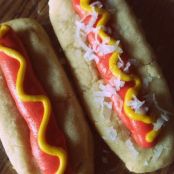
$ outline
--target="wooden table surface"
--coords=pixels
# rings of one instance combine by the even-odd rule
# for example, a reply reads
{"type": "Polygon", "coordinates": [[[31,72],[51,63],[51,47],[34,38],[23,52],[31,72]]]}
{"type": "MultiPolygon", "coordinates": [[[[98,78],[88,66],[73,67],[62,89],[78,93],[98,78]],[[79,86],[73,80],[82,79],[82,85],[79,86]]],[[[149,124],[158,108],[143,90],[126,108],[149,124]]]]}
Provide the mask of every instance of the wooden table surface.
{"type": "MultiPolygon", "coordinates": [[[[174,83],[174,32],[174,0],[127,0],[133,10],[144,30],[145,35],[148,41],[152,47],[158,59],[157,60],[161,66],[170,88],[173,98],[174,96],[174,89],[173,91],[174,83]]],[[[39,21],[48,32],[55,50],[59,53],[59,46],[49,21],[47,0],[0,0],[0,22],[2,22],[16,18],[23,17],[29,17],[34,18],[39,21]]],[[[96,155],[95,160],[96,170],[95,174],[127,174],[131,173],[125,169],[124,165],[108,148],[105,144],[102,139],[101,140],[94,130],[95,138],[96,155]]],[[[16,174],[8,160],[8,159],[0,143],[0,174],[16,174]]],[[[174,174],[174,164],[164,169],[152,174],[174,174]]]]}

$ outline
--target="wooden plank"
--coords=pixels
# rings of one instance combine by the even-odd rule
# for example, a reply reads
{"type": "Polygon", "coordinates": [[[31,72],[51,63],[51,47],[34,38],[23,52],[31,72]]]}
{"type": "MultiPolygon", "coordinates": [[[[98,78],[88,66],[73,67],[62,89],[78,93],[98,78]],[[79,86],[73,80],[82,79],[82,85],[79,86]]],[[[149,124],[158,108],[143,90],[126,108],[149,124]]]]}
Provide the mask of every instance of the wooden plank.
{"type": "MultiPolygon", "coordinates": [[[[155,52],[158,61],[162,68],[170,86],[171,91],[174,98],[174,89],[173,91],[174,83],[174,44],[174,0],[140,0],[126,0],[132,8],[144,29],[145,35],[155,52]]],[[[53,45],[56,50],[56,52],[63,55],[60,50],[59,45],[53,31],[49,21],[47,0],[0,0],[0,22],[2,22],[16,18],[23,17],[31,17],[37,20],[42,24],[49,34],[53,45]]],[[[123,163],[111,152],[107,146],[103,141],[98,135],[93,128],[93,132],[95,137],[95,156],[96,174],[131,174],[125,168],[123,163]]],[[[14,174],[16,173],[13,169],[7,157],[1,144],[0,145],[0,174],[14,174]]],[[[174,174],[174,164],[164,169],[153,173],[154,174],[174,174]]]]}

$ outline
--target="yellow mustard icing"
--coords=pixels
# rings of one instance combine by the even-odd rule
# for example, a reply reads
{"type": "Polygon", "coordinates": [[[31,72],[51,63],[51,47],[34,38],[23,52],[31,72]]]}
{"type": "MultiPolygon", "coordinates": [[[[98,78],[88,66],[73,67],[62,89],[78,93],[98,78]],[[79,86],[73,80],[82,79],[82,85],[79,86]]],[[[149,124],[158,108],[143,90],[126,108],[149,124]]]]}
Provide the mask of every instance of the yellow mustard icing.
{"type": "MultiPolygon", "coordinates": [[[[148,115],[136,113],[128,104],[134,97],[138,95],[138,91],[140,90],[141,86],[141,80],[136,76],[132,74],[127,74],[120,70],[117,65],[119,58],[119,53],[115,51],[111,56],[109,60],[109,67],[114,76],[119,77],[121,81],[129,82],[131,81],[135,83],[135,85],[127,90],[125,97],[124,103],[123,107],[126,114],[129,118],[134,120],[143,122],[147,124],[151,124],[155,121],[153,117],[148,115]]],[[[94,7],[90,6],[90,1],[92,0],[80,0],[80,5],[82,9],[88,12],[96,12],[101,15],[101,17],[96,26],[101,28],[100,29],[99,32],[99,37],[100,35],[101,39],[105,39],[109,40],[109,43],[107,44],[114,45],[116,44],[116,40],[115,40],[108,35],[102,28],[102,26],[105,26],[109,19],[109,15],[107,11],[97,7],[94,7]]],[[[159,130],[157,131],[151,130],[146,136],[146,141],[149,142],[153,142],[157,135],[159,134],[159,130]]]]}
{"type": "Polygon", "coordinates": [[[9,28],[7,25],[3,24],[4,25],[0,25],[0,38],[1,38],[8,32],[9,28]]]}
{"type": "Polygon", "coordinates": [[[147,133],[146,137],[146,141],[149,142],[153,142],[154,139],[159,135],[159,131],[153,130],[151,130],[151,131],[147,133]]]}
{"type": "MultiPolygon", "coordinates": [[[[43,119],[42,119],[38,134],[38,143],[41,150],[46,153],[52,156],[58,157],[60,164],[57,171],[56,170],[56,174],[63,174],[65,170],[67,163],[67,155],[64,149],[63,149],[59,147],[55,147],[48,144],[47,143],[45,138],[46,128],[47,128],[50,117],[51,109],[51,105],[49,100],[46,96],[42,95],[28,95],[24,92],[23,85],[24,78],[26,69],[26,62],[24,57],[17,51],[13,49],[0,45],[0,51],[4,53],[13,59],[17,60],[20,64],[19,70],[17,75],[16,86],[16,90],[20,100],[24,102],[38,102],[42,103],[44,108],[43,119]]],[[[2,32],[1,29],[3,29],[3,34],[4,32],[5,34],[4,29],[7,31],[11,28],[6,25],[6,26],[1,25],[3,26],[0,26],[0,33],[2,32]]]]}

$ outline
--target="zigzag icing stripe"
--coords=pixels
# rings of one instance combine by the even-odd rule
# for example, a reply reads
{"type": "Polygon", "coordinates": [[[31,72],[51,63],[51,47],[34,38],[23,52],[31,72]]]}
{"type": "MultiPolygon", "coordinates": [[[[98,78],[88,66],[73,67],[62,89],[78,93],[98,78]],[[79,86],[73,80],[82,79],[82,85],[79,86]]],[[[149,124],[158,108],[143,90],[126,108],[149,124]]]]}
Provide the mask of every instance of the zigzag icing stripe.
{"type": "MultiPolygon", "coordinates": [[[[46,131],[50,117],[51,109],[51,105],[49,100],[46,96],[42,95],[29,95],[24,92],[23,85],[24,80],[26,71],[26,67],[27,65],[24,57],[17,51],[13,49],[0,45],[0,52],[2,52],[11,58],[14,59],[19,62],[19,69],[17,75],[16,84],[16,88],[17,94],[19,98],[22,102],[34,102],[32,103],[38,102],[42,103],[44,110],[43,117],[41,122],[40,127],[38,131],[38,140],[39,148],[44,152],[49,155],[54,156],[58,158],[60,162],[58,169],[56,172],[56,174],[63,174],[65,170],[67,163],[67,155],[64,149],[63,149],[59,147],[55,147],[48,144],[45,137],[46,131]]],[[[8,32],[9,28],[7,25],[3,25],[1,26],[0,27],[0,38],[2,37],[8,32]]]]}

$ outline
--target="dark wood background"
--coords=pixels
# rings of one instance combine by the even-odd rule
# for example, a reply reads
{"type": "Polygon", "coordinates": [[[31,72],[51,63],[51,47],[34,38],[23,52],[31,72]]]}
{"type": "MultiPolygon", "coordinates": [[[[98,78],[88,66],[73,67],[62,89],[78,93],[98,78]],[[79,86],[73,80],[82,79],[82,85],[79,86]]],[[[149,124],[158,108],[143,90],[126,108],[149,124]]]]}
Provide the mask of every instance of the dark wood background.
{"type": "MultiPolygon", "coordinates": [[[[146,38],[150,44],[156,54],[157,60],[161,66],[170,88],[173,98],[174,96],[174,45],[174,0],[127,0],[138,19],[138,21],[143,27],[146,38]]],[[[16,18],[23,17],[29,17],[34,18],[40,22],[47,31],[49,35],[52,42],[53,46],[58,54],[60,54],[60,50],[59,45],[57,41],[49,21],[47,0],[0,0],[0,22],[2,22],[16,18]]],[[[95,137],[95,158],[96,174],[131,174],[125,168],[123,163],[112,153],[102,139],[100,139],[96,132],[93,130],[95,137]]],[[[15,174],[15,172],[10,164],[6,155],[0,143],[0,174],[15,174]]],[[[152,173],[155,174],[174,174],[174,164],[162,170],[152,173]]]]}

